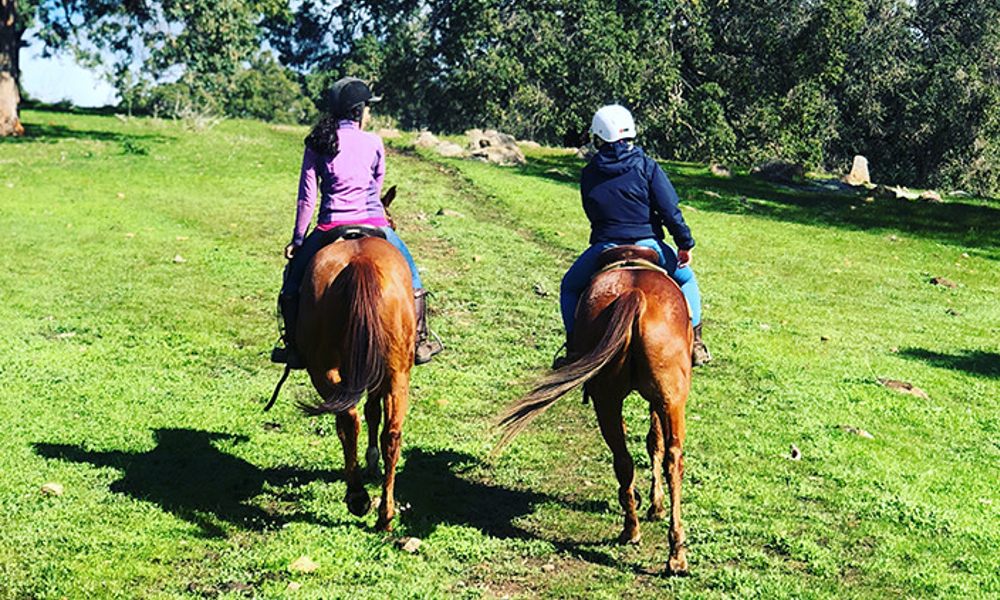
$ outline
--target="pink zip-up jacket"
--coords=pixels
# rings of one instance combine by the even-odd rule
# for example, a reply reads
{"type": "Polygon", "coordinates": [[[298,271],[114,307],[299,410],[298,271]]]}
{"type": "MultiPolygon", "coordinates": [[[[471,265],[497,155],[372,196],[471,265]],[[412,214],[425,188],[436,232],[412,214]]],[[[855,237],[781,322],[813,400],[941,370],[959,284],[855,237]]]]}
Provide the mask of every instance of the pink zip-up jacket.
{"type": "Polygon", "coordinates": [[[338,154],[334,157],[320,155],[307,146],[304,152],[299,184],[296,221],[293,236],[293,243],[297,246],[302,244],[314,212],[318,186],[321,197],[317,229],[324,231],[339,225],[350,224],[364,224],[380,227],[389,226],[380,198],[385,172],[385,150],[381,138],[375,134],[362,131],[357,121],[343,120],[338,123],[338,154]]]}

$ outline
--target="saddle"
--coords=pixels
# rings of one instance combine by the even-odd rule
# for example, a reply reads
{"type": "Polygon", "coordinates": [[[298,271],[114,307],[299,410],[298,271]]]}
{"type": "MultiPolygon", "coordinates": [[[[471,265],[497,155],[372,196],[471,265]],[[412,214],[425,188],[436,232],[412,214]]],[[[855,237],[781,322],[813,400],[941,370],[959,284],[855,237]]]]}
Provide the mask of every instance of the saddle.
{"type": "Polygon", "coordinates": [[[616,269],[637,269],[658,271],[669,277],[669,273],[659,265],[659,256],[656,251],[648,247],[633,245],[623,245],[610,248],[601,252],[598,258],[598,268],[593,277],[608,271],[616,269]]]}
{"type": "Polygon", "coordinates": [[[321,241],[323,247],[341,240],[352,240],[370,237],[374,237],[386,239],[386,235],[380,228],[368,225],[341,225],[322,233],[321,241]]]}
{"type": "MultiPolygon", "coordinates": [[[[621,245],[604,250],[598,257],[598,269],[592,277],[591,281],[602,273],[619,269],[648,270],[661,273],[679,290],[681,289],[679,284],[672,278],[667,270],[659,266],[659,256],[656,251],[648,247],[633,245],[621,245]]],[[[693,314],[685,296],[685,304],[689,316],[693,314]]]]}

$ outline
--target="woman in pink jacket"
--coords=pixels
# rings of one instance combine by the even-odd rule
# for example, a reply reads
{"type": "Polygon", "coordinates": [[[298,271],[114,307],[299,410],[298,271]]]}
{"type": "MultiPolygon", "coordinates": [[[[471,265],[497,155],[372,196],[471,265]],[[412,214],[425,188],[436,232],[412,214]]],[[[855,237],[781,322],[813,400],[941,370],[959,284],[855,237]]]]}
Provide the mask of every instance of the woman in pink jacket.
{"type": "Polygon", "coordinates": [[[364,131],[370,118],[370,104],[379,101],[361,79],[343,78],[334,84],[327,96],[326,103],[329,114],[323,117],[306,138],[300,177],[296,219],[292,240],[284,250],[289,261],[278,302],[285,322],[284,348],[274,348],[271,360],[297,368],[303,367],[294,345],[300,287],[310,260],[325,245],[325,232],[342,225],[363,225],[379,228],[404,257],[410,266],[416,306],[417,330],[416,364],[424,364],[443,349],[440,342],[430,337],[426,321],[426,293],[412,256],[404,243],[390,226],[380,197],[385,171],[385,150],[381,137],[364,131]],[[316,227],[306,236],[318,196],[321,200],[316,227]]]}

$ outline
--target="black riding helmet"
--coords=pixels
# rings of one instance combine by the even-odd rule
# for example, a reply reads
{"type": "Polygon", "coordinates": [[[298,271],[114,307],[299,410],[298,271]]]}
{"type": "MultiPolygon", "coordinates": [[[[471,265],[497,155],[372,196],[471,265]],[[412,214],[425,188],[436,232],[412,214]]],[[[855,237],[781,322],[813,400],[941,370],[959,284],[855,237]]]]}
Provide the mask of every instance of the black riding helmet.
{"type": "Polygon", "coordinates": [[[363,80],[352,77],[344,77],[335,82],[324,95],[324,108],[330,113],[337,116],[349,116],[358,105],[370,104],[380,101],[382,97],[373,95],[369,87],[363,80]]]}

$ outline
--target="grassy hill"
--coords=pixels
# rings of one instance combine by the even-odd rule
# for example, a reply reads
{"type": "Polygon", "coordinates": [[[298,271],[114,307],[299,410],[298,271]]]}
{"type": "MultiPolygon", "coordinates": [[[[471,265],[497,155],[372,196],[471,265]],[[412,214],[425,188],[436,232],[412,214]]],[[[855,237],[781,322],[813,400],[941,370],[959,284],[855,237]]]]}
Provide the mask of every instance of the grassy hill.
{"type": "MultiPolygon", "coordinates": [[[[696,372],[688,408],[684,510],[692,575],[684,579],[660,576],[668,543],[665,523],[643,523],[643,544],[633,548],[611,544],[621,525],[610,458],[589,408],[568,397],[492,464],[490,420],[548,364],[561,339],[557,300],[560,276],[585,244],[588,230],[574,185],[581,162],[558,150],[535,150],[523,169],[431,157],[398,140],[389,159],[387,183],[400,185],[394,214],[432,292],[432,324],[449,347],[434,363],[415,369],[397,496],[405,509],[392,537],[373,532],[375,515],[354,519],[342,504],[341,452],[332,421],[303,418],[293,404],[314,394],[304,375],[293,376],[272,413],[260,411],[280,371],[266,360],[275,334],[273,306],[292,223],[303,129],[228,121],[201,133],[172,122],[29,110],[23,113],[29,137],[0,141],[0,292],[0,423],[0,598],[408,597],[996,597],[1000,584],[1000,206],[955,197],[937,205],[824,195],[764,185],[744,177],[716,180],[698,165],[667,164],[697,239],[694,264],[705,296],[705,334],[717,361],[696,372]],[[905,379],[926,391],[926,398],[886,389],[877,378],[905,379]],[[304,554],[320,565],[312,574],[292,573],[287,565],[304,554]],[[402,553],[393,541],[408,535],[424,540],[417,554],[402,553]],[[39,491],[49,481],[65,486],[61,497],[39,491]],[[946,277],[958,287],[931,285],[931,277],[946,277]],[[801,449],[801,461],[788,459],[791,444],[801,449]]],[[[634,397],[625,407],[641,488],[648,487],[645,407],[634,397]]]]}

